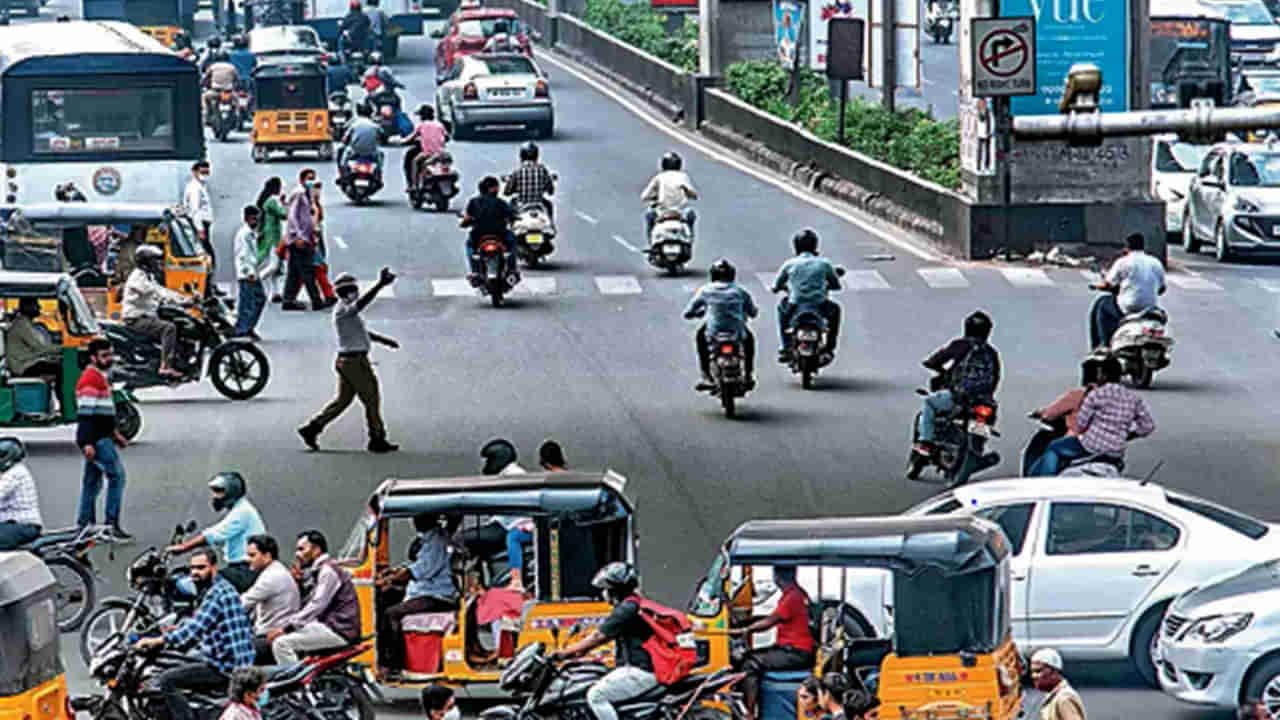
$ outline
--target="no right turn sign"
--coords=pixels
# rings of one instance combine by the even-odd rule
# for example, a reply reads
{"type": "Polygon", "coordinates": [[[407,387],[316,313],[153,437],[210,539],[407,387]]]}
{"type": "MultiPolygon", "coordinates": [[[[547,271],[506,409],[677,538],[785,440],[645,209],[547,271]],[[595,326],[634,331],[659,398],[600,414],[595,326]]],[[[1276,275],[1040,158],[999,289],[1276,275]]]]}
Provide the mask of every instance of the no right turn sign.
{"type": "Polygon", "coordinates": [[[971,43],[972,41],[973,97],[989,97],[1023,95],[1034,95],[1036,91],[1035,17],[1023,17],[977,18],[972,19],[971,43]]]}

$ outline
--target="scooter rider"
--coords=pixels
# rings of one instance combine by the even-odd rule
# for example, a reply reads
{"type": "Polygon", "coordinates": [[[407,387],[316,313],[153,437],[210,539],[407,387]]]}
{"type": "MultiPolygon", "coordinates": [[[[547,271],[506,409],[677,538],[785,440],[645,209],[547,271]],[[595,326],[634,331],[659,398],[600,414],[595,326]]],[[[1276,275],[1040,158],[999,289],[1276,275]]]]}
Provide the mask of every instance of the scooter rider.
{"type": "Polygon", "coordinates": [[[1115,261],[1103,277],[1103,281],[1092,285],[1093,289],[1110,291],[1096,299],[1090,311],[1090,332],[1091,348],[1106,348],[1125,316],[1146,311],[1157,306],[1157,297],[1166,291],[1164,267],[1159,260],[1144,251],[1145,239],[1142,233],[1132,233],[1126,239],[1127,248],[1124,254],[1115,261]]]}
{"type": "Polygon", "coordinates": [[[245,593],[252,585],[257,576],[249,566],[246,544],[249,537],[266,534],[266,527],[257,508],[247,499],[247,483],[239,472],[222,472],[212,476],[208,483],[208,487],[212,494],[211,505],[215,511],[227,511],[222,520],[182,543],[166,547],[166,553],[180,554],[205,545],[222,547],[225,561],[218,574],[227,579],[240,593],[245,593]]]}
{"type": "Polygon", "coordinates": [[[348,13],[339,21],[339,52],[345,56],[348,52],[363,51],[368,47],[370,27],[371,23],[369,17],[363,12],[360,0],[350,0],[348,13]],[[343,34],[350,39],[350,46],[345,45],[343,34]]]}
{"type": "Polygon", "coordinates": [[[450,139],[447,129],[435,119],[435,112],[433,106],[423,103],[416,111],[420,121],[411,135],[395,140],[397,144],[410,146],[405,154],[403,163],[406,185],[413,188],[418,173],[423,171],[432,161],[432,159],[443,152],[446,144],[450,139]]]}
{"type": "Polygon", "coordinates": [[[378,144],[379,127],[370,120],[371,108],[366,104],[362,104],[357,107],[357,118],[347,130],[342,140],[342,146],[337,155],[337,165],[339,176],[339,182],[344,182],[348,179],[347,160],[361,160],[375,162],[379,178],[381,177],[384,155],[378,144]]]}
{"type": "Polygon", "coordinates": [[[514,197],[516,208],[532,204],[540,204],[546,209],[548,217],[554,225],[554,208],[547,196],[555,194],[554,179],[551,172],[539,161],[540,151],[536,143],[529,141],[521,146],[519,152],[520,165],[509,175],[502,194],[514,197]]]}
{"type": "Polygon", "coordinates": [[[158,310],[161,303],[171,303],[185,306],[191,304],[187,297],[160,285],[153,278],[163,270],[164,253],[153,245],[143,244],[134,251],[135,267],[126,280],[123,295],[123,322],[131,331],[159,340],[161,345],[161,357],[158,375],[179,380],[183,374],[172,368],[171,363],[176,344],[177,328],[175,324],[159,317],[158,310]]]}
{"type": "Polygon", "coordinates": [[[509,204],[498,196],[500,185],[498,179],[492,176],[485,176],[478,185],[479,194],[468,202],[459,227],[470,228],[464,247],[470,272],[468,278],[473,286],[479,286],[482,270],[474,254],[474,242],[486,235],[497,235],[503,237],[507,251],[507,272],[518,275],[518,265],[515,252],[515,239],[510,227],[515,218],[515,213],[509,204]]]}
{"type": "Polygon", "coordinates": [[[604,591],[605,599],[614,607],[605,622],[583,639],[564,648],[550,653],[549,658],[556,661],[578,657],[600,646],[616,641],[615,668],[597,680],[587,692],[586,700],[596,720],[619,720],[614,705],[642,695],[659,685],[654,669],[653,661],[644,645],[653,633],[652,629],[640,614],[640,605],[632,597],[637,594],[639,579],[634,567],[627,563],[613,562],[601,569],[592,580],[592,585],[604,591]]]}
{"type": "Polygon", "coordinates": [[[721,258],[710,266],[711,282],[699,288],[683,313],[688,320],[706,316],[707,320],[697,331],[695,341],[702,378],[696,386],[697,391],[708,390],[714,387],[714,381],[710,373],[711,353],[708,339],[720,333],[735,333],[742,341],[745,355],[746,389],[754,389],[755,339],[747,324],[747,318],[757,317],[758,310],[749,292],[735,283],[736,271],[733,265],[726,259],[721,258]]]}
{"type": "Polygon", "coordinates": [[[679,213],[693,235],[696,212],[688,205],[688,201],[697,199],[698,195],[689,176],[682,169],[682,158],[676,152],[668,152],[663,155],[660,164],[661,171],[652,178],[642,193],[641,199],[650,205],[645,214],[645,241],[647,245],[652,234],[653,228],[660,213],[673,212],[679,213]]]}
{"type": "Polygon", "coordinates": [[[812,228],[804,228],[793,237],[793,245],[796,255],[782,265],[771,290],[776,293],[785,290],[789,293],[777,306],[777,316],[780,339],[779,362],[790,362],[791,336],[787,331],[792,321],[800,312],[811,311],[818,313],[827,323],[827,342],[822,351],[822,364],[829,363],[834,355],[840,330],[841,306],[828,298],[828,291],[841,289],[841,283],[834,264],[818,255],[819,236],[812,228]]]}
{"type": "Polygon", "coordinates": [[[924,397],[918,430],[918,442],[913,451],[927,457],[934,453],[934,427],[937,414],[951,411],[956,405],[994,397],[1000,381],[1000,363],[998,351],[988,343],[993,323],[985,312],[975,311],[964,320],[964,336],[953,340],[923,361],[923,366],[937,373],[946,375],[946,386],[924,397]]]}
{"type": "Polygon", "coordinates": [[[203,74],[203,83],[207,91],[203,94],[206,123],[212,124],[217,101],[221,91],[237,91],[240,87],[240,74],[238,68],[230,62],[230,55],[226,50],[218,49],[214,55],[213,62],[203,74]]]}
{"type": "Polygon", "coordinates": [[[200,56],[198,67],[202,77],[208,69],[216,60],[216,56],[221,50],[221,38],[216,35],[208,40],[200,56]]]}

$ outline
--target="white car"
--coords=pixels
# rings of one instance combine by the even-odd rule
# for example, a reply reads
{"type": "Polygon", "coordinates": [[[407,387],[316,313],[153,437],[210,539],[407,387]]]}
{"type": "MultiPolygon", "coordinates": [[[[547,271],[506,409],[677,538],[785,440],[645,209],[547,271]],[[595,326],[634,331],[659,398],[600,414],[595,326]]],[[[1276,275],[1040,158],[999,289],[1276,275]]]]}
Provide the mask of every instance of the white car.
{"type": "Polygon", "coordinates": [[[1000,525],[1011,542],[1013,588],[1011,610],[1015,642],[1023,652],[1050,645],[1066,656],[1082,660],[1130,659],[1136,671],[1153,687],[1160,687],[1152,657],[1164,611],[1175,597],[1206,580],[1280,555],[1280,532],[1276,527],[1202,499],[1153,484],[1125,479],[1075,477],[995,480],[968,485],[934,497],[906,511],[906,516],[973,512],[1000,525]]]}
{"type": "Polygon", "coordinates": [[[1151,183],[1151,193],[1154,198],[1165,202],[1166,233],[1179,233],[1182,229],[1183,215],[1191,181],[1211,147],[1207,145],[1195,145],[1179,141],[1175,133],[1153,136],[1151,183]]]}
{"type": "Polygon", "coordinates": [[[436,117],[448,126],[454,138],[465,139],[482,127],[493,129],[523,128],[542,138],[551,137],[554,129],[554,114],[549,85],[545,75],[529,57],[515,53],[462,55],[448,71],[436,94],[436,117]]]}

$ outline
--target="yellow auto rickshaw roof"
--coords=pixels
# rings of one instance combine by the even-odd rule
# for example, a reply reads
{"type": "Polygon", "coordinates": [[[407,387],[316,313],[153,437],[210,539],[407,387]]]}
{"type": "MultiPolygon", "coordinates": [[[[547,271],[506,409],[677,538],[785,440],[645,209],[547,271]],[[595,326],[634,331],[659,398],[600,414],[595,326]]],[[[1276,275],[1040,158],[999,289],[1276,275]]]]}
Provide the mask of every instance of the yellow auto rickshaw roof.
{"type": "Polygon", "coordinates": [[[56,580],[49,569],[39,558],[28,552],[0,552],[0,608],[56,586],[56,580]]]}
{"type": "Polygon", "coordinates": [[[423,512],[489,512],[500,513],[517,511],[530,514],[555,513],[598,509],[614,502],[621,515],[634,512],[634,502],[625,495],[626,478],[610,469],[600,473],[578,472],[541,472],[516,475],[410,479],[390,478],[381,484],[370,499],[370,506],[381,514],[408,515],[423,512]]]}

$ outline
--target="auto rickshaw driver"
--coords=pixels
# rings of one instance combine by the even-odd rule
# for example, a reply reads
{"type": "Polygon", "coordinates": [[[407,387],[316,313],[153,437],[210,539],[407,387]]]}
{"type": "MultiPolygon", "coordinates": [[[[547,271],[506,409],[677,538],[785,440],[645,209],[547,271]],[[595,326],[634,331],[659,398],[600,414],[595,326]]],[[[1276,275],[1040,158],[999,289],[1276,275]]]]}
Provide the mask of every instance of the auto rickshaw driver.
{"type": "Polygon", "coordinates": [[[19,301],[16,315],[11,322],[4,338],[4,355],[11,375],[16,377],[43,378],[54,388],[55,397],[61,399],[61,345],[51,342],[45,329],[37,327],[35,321],[42,313],[38,299],[34,297],[22,297],[19,301]]]}

